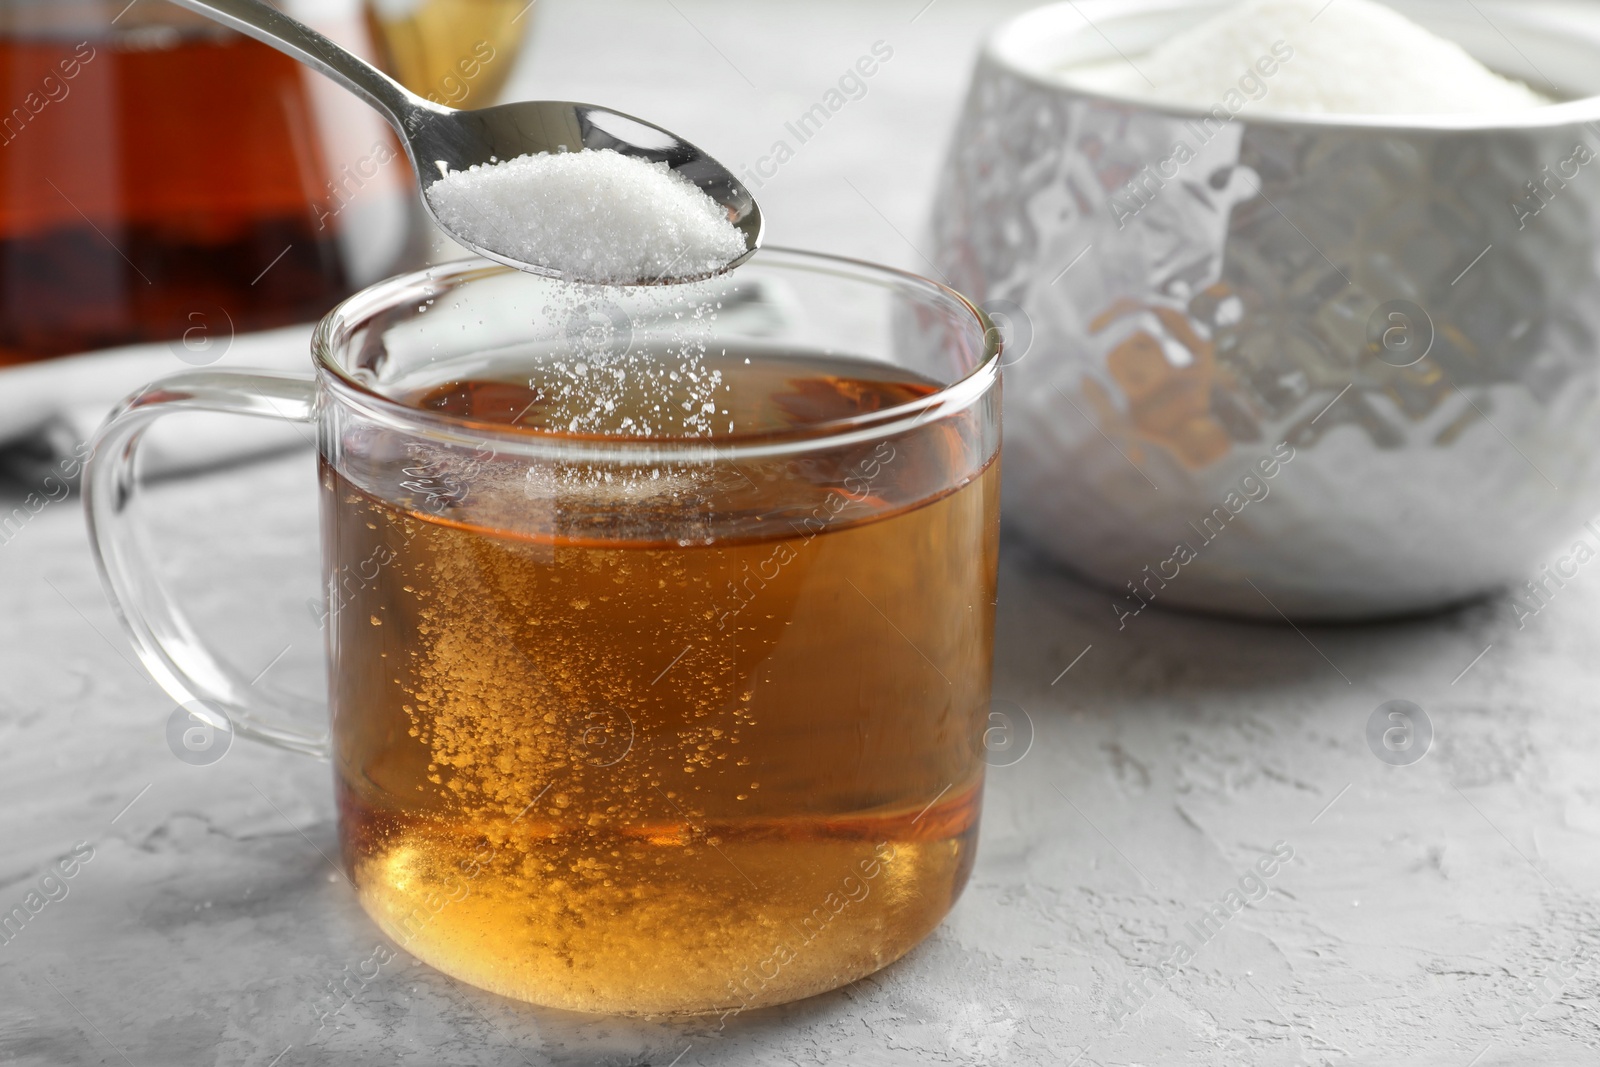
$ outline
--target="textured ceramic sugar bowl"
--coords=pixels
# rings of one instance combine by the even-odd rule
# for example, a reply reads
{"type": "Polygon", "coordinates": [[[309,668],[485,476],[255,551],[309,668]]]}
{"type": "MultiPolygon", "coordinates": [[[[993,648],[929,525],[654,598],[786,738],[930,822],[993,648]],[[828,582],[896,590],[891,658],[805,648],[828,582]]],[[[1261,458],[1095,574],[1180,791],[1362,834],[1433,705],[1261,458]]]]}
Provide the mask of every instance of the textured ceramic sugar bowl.
{"type": "MultiPolygon", "coordinates": [[[[1033,10],[998,28],[981,57],[937,195],[933,219],[935,257],[950,281],[1012,326],[1007,402],[1007,520],[1060,561],[1113,591],[1110,610],[1123,619],[1150,603],[1273,617],[1344,619],[1436,609],[1522,579],[1600,506],[1600,98],[1505,115],[1354,119],[1230,117],[1242,95],[1221,95],[1208,112],[1145,103],[1074,89],[1061,68],[1134,56],[1227,4],[1082,0],[1033,10]]],[[[1570,95],[1600,93],[1600,43],[1576,28],[1485,1],[1393,4],[1503,73],[1570,95]]],[[[1272,91],[1266,62],[1245,89],[1272,91]]]]}

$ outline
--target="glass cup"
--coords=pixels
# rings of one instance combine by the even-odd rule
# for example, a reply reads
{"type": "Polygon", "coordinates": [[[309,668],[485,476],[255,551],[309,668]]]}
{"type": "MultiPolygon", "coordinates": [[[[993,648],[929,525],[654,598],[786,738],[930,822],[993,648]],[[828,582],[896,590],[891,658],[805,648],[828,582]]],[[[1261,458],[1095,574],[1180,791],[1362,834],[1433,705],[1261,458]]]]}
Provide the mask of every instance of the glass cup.
{"type": "Polygon", "coordinates": [[[314,341],[315,378],[199,371],[164,380],[130,399],[101,430],[84,481],[94,547],[107,588],[148,671],[199,723],[333,760],[344,861],[368,915],[408,952],[467,983],[544,1005],[597,1013],[726,1015],[826,991],[884,967],[930,933],[959,896],[973,861],[982,790],[998,544],[999,332],[959,294],[912,275],[838,258],[768,248],[729,276],[690,286],[583,289],[471,259],[392,280],[352,297],[323,320],[314,341]],[[207,647],[157,583],[132,522],[137,440],[156,417],[196,408],[313,423],[319,438],[331,730],[313,734],[207,647]]]}

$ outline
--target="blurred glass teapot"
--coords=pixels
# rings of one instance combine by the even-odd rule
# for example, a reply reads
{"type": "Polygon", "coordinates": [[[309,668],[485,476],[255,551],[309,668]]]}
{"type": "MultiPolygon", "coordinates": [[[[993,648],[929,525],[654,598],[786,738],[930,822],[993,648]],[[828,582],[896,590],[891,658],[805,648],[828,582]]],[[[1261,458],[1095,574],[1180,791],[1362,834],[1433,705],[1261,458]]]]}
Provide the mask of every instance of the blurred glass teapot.
{"type": "MultiPolygon", "coordinates": [[[[348,94],[270,49],[167,3],[123,0],[0,0],[0,366],[133,343],[256,330],[314,319],[359,287],[404,267],[411,193],[406,163],[381,119],[348,94]]],[[[357,2],[289,2],[290,10],[358,51],[374,51],[357,2]]]]}

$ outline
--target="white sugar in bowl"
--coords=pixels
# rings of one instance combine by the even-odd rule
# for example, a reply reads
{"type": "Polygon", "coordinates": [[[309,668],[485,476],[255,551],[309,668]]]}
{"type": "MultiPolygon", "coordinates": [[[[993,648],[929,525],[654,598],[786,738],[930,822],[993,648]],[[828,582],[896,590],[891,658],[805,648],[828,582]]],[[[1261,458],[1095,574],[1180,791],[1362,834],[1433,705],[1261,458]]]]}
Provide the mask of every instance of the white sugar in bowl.
{"type": "MultiPolygon", "coordinates": [[[[1109,590],[1107,613],[1124,621],[1151,603],[1274,618],[1353,619],[1439,609],[1523,579],[1600,507],[1600,96],[1498,115],[1256,117],[1152,103],[1083,88],[1062,75],[1063,66],[1131,58],[1227,6],[1213,1],[1084,0],[1032,10],[999,27],[984,48],[942,177],[932,219],[936,263],[950,281],[1014,328],[1006,375],[1006,520],[1060,562],[1109,590]]],[[[1539,86],[1547,77],[1571,95],[1600,93],[1600,36],[1579,24],[1538,18],[1513,2],[1394,3],[1394,7],[1501,72],[1539,86]]]]}

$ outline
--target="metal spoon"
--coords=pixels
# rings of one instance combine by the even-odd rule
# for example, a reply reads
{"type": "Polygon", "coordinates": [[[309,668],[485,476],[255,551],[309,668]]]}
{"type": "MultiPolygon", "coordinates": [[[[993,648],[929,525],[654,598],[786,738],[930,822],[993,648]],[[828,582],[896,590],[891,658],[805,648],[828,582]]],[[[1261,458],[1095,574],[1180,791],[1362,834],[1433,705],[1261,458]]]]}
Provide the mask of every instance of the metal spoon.
{"type": "Polygon", "coordinates": [[[454,239],[487,258],[536,273],[560,277],[560,271],[518,260],[501,251],[468,240],[438,219],[426,191],[446,173],[541,152],[609,149],[652,162],[663,162],[727,210],[731,221],[744,237],[746,251],[723,269],[730,269],[754,255],[763,237],[763,217],[750,192],[720,163],[677,135],[640,119],[595,105],[554,101],[517,102],[476,110],[457,110],[425,100],[321,34],[259,0],[173,0],[180,5],[244,33],[325,74],[375,107],[396,129],[418,177],[427,213],[454,239]]]}

